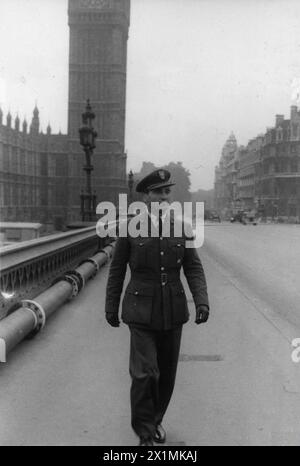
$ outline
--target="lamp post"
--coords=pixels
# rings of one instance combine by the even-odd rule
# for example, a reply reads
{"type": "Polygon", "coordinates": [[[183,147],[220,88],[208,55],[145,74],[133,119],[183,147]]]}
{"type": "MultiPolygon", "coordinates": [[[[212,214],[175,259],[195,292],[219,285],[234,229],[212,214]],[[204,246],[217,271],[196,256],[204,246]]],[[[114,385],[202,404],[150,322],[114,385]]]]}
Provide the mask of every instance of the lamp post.
{"type": "Polygon", "coordinates": [[[133,180],[133,174],[131,169],[128,176],[129,198],[130,203],[131,203],[133,199],[132,198],[132,193],[134,181],[133,180]]]}
{"type": "Polygon", "coordinates": [[[82,221],[93,221],[95,216],[96,200],[96,193],[92,194],[91,177],[91,172],[93,171],[93,167],[91,163],[91,158],[94,150],[96,146],[95,141],[97,134],[92,125],[95,115],[92,111],[89,99],[87,100],[86,111],[82,115],[82,125],[79,130],[80,140],[80,145],[82,146],[85,153],[86,163],[83,168],[86,173],[86,190],[84,193],[83,189],[80,196],[81,202],[81,211],[82,221]]]}

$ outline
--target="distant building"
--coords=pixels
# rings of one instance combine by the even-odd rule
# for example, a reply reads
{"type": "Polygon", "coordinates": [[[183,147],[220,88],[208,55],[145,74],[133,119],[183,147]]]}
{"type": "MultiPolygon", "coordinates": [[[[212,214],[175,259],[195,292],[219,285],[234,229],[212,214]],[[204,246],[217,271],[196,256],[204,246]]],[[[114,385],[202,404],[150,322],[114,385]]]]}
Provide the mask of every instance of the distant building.
{"type": "Polygon", "coordinates": [[[234,203],[237,196],[237,188],[238,148],[236,139],[233,133],[231,133],[222,150],[222,154],[219,165],[215,170],[215,183],[214,187],[215,201],[215,208],[223,218],[229,216],[234,208],[234,203]]]}
{"type": "Polygon", "coordinates": [[[215,168],[215,207],[223,217],[234,213],[238,210],[255,210],[259,216],[270,218],[279,218],[283,220],[300,221],[300,112],[296,106],[291,106],[290,119],[285,119],[283,115],[276,115],[275,126],[267,129],[266,133],[249,141],[246,147],[238,147],[233,134],[229,137],[223,149],[219,165],[215,168]]]}
{"type": "Polygon", "coordinates": [[[20,128],[20,119],[16,116],[13,127],[11,114],[7,114],[6,121],[0,108],[0,215],[2,221],[37,221],[45,223],[52,223],[58,218],[68,221],[78,220],[80,215],[80,189],[85,186],[85,175],[83,169],[85,162],[84,154],[79,142],[78,130],[81,125],[81,116],[89,99],[96,115],[95,128],[98,134],[93,160],[92,187],[96,191],[98,202],[105,200],[116,202],[119,192],[127,192],[126,169],[126,156],[124,148],[127,46],[130,12],[130,0],[69,0],[70,51],[69,68],[68,135],[51,134],[50,124],[45,135],[40,131],[39,110],[35,107],[29,130],[25,120],[20,128]]]}
{"type": "Polygon", "coordinates": [[[261,165],[259,202],[267,217],[281,217],[299,220],[300,216],[300,113],[296,106],[291,106],[290,120],[285,120],[283,115],[276,115],[275,127],[267,130],[261,150],[261,165]]]}
{"type": "Polygon", "coordinates": [[[259,183],[260,177],[260,151],[263,143],[264,135],[260,135],[249,141],[246,147],[240,147],[238,151],[237,195],[237,200],[236,205],[245,210],[255,210],[257,209],[260,192],[260,187],[259,183]]]}
{"type": "Polygon", "coordinates": [[[20,127],[19,117],[15,117],[14,128],[12,124],[12,118],[9,112],[6,118],[6,126],[3,121],[3,114],[0,108],[0,211],[1,221],[37,221],[44,223],[55,221],[55,216],[62,216],[67,217],[67,206],[64,201],[64,188],[67,184],[67,163],[68,146],[66,136],[59,134],[55,135],[51,134],[51,128],[49,124],[45,135],[41,133],[39,127],[39,110],[35,107],[29,128],[25,119],[20,127]]]}

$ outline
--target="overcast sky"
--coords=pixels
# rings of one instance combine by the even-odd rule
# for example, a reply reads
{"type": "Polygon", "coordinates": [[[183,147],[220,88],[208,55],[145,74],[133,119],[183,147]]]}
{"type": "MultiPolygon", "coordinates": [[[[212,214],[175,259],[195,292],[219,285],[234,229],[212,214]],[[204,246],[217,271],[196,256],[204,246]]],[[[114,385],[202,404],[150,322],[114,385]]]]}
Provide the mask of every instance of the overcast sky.
{"type": "MultiPolygon", "coordinates": [[[[276,113],[289,115],[291,105],[297,103],[297,90],[300,86],[300,0],[131,0],[131,21],[128,54],[126,146],[128,156],[128,169],[139,170],[143,160],[160,165],[173,161],[181,161],[191,171],[192,190],[213,188],[214,168],[219,160],[222,147],[232,130],[236,136],[239,144],[246,144],[249,139],[273,125],[276,113]]],[[[37,100],[43,129],[50,120],[54,131],[67,132],[68,48],[67,0],[0,0],[0,104],[6,112],[9,107],[13,115],[30,118],[37,100]]]]}

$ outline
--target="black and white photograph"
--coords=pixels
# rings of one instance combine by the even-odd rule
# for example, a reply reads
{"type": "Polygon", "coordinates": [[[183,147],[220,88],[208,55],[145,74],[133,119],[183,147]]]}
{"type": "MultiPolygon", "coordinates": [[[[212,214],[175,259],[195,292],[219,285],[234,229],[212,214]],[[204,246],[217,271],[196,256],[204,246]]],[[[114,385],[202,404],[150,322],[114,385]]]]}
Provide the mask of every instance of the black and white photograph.
{"type": "Polygon", "coordinates": [[[169,461],[200,462],[199,446],[300,446],[300,1],[289,0],[0,0],[0,446],[67,446],[102,447],[97,460],[133,463],[140,461],[169,461]]]}

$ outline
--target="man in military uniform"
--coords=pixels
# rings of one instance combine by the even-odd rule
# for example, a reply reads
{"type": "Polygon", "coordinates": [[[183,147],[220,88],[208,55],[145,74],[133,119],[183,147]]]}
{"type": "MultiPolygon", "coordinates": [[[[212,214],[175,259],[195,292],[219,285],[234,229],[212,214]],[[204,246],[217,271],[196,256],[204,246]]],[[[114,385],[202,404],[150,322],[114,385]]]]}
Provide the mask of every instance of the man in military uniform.
{"type": "Polygon", "coordinates": [[[163,220],[164,212],[156,218],[151,211],[151,203],[157,202],[161,205],[169,202],[171,188],[174,184],[170,179],[170,172],[162,169],[153,172],[138,183],[135,191],[144,193],[144,200],[148,208],[141,222],[147,222],[148,237],[119,237],[116,243],[108,279],[105,310],[107,322],[114,327],[119,327],[118,309],[128,263],[131,271],[131,279],[126,289],[122,305],[122,319],[129,327],[131,336],[130,355],[130,374],[132,379],[131,394],[131,421],[133,429],[140,438],[140,445],[153,445],[153,441],[157,443],[165,443],[166,434],[161,424],[173,392],[180,347],[182,325],[190,318],[184,289],[180,279],[180,270],[182,266],[196,306],[196,324],[205,323],[209,316],[209,309],[206,280],[201,261],[195,249],[186,247],[187,236],[183,233],[179,238],[174,235],[175,223],[181,221],[170,215],[170,236],[163,236],[163,220]],[[152,236],[153,226],[158,229],[158,235],[152,236]]]}

